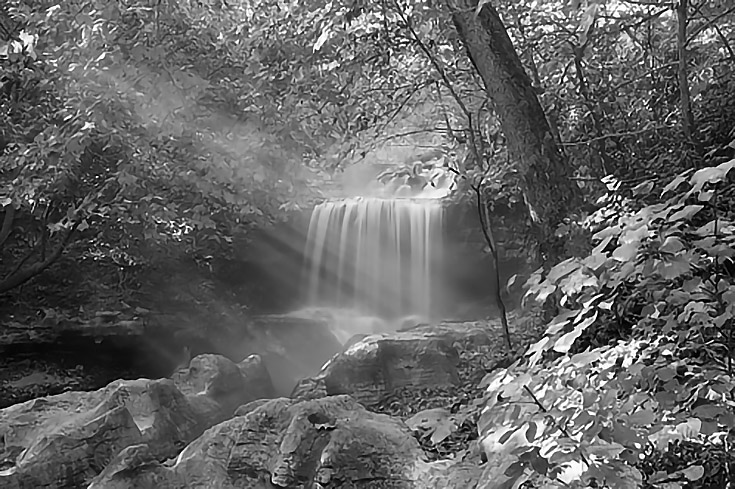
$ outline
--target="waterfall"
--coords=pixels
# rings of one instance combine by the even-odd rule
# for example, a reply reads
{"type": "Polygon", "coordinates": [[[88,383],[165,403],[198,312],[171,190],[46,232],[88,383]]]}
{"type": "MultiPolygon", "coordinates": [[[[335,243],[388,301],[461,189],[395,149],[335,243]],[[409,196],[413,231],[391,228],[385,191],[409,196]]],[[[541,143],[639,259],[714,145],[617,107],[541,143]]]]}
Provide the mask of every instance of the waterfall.
{"type": "Polygon", "coordinates": [[[307,267],[305,280],[310,304],[315,305],[357,309],[365,313],[391,318],[409,314],[419,314],[428,317],[437,311],[440,302],[435,284],[441,266],[442,250],[443,207],[439,201],[428,199],[391,199],[358,197],[336,201],[329,201],[316,206],[311,216],[306,246],[307,267]]]}

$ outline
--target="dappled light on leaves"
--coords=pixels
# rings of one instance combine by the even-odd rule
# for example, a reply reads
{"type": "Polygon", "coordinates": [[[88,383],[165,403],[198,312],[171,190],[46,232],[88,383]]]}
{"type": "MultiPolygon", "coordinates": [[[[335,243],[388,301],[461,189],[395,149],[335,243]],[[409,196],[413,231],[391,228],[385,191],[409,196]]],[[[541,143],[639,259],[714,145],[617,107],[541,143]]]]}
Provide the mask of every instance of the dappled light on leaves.
{"type": "MultiPolygon", "coordinates": [[[[547,327],[546,335],[526,351],[526,360],[488,380],[486,418],[479,426],[486,444],[497,437],[502,425],[507,435],[532,425],[534,437],[511,437],[523,446],[540,448],[546,464],[540,471],[531,463],[526,469],[547,479],[576,484],[594,479],[612,487],[640,487],[644,478],[639,468],[652,445],[665,452],[671,443],[681,440],[705,441],[724,436],[733,428],[732,381],[734,373],[732,345],[732,277],[724,268],[731,266],[732,253],[721,257],[720,247],[731,248],[735,242],[732,224],[717,206],[688,203],[702,192],[722,193],[731,183],[731,162],[679,175],[665,190],[666,201],[612,214],[591,215],[589,221],[602,230],[593,239],[600,242],[590,257],[566,260],[527,282],[527,300],[558,303],[559,312],[547,327]],[[597,338],[594,334],[617,323],[622,327],[611,339],[597,338]],[[542,419],[548,421],[543,431],[535,428],[542,419]]],[[[695,482],[704,476],[703,466],[695,465],[672,472],[656,472],[647,479],[653,488],[666,481],[695,482]]],[[[493,450],[502,450],[510,438],[505,435],[493,450]]],[[[520,480],[527,471],[511,471],[513,480],[520,480]]]]}

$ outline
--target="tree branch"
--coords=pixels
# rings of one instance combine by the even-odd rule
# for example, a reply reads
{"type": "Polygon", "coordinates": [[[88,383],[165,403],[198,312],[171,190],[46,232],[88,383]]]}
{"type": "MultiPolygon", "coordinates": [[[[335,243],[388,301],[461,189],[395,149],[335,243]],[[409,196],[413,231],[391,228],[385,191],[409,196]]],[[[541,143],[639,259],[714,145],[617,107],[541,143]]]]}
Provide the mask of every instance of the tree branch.
{"type": "Polygon", "coordinates": [[[473,118],[471,113],[462,99],[458,95],[448,77],[445,71],[426,46],[421,40],[411,23],[410,19],[407,18],[396,1],[394,1],[395,6],[398,14],[410,32],[418,46],[438,73],[445,85],[467,119],[470,131],[469,135],[473,153],[478,165],[482,164],[481,154],[477,145],[475,136],[473,118]]]}
{"type": "MultiPolygon", "coordinates": [[[[527,385],[522,386],[524,389],[543,413],[547,414],[550,413],[533,392],[527,385]]],[[[563,425],[560,424],[557,420],[552,417],[554,422],[564,436],[571,440],[573,440],[570,434],[563,425]]],[[[587,467],[592,467],[590,462],[580,450],[580,457],[587,467]]]]}
{"type": "Polygon", "coordinates": [[[56,261],[60,257],[70,241],[73,235],[83,220],[80,219],[75,221],[71,228],[64,238],[51,255],[48,256],[45,260],[35,263],[27,268],[21,270],[16,266],[16,270],[0,282],[0,294],[7,292],[12,289],[21,285],[39,274],[45,270],[56,261]]]}
{"type": "Polygon", "coordinates": [[[641,130],[635,131],[612,133],[589,139],[581,141],[571,142],[564,142],[560,144],[563,146],[575,146],[589,144],[599,140],[604,139],[616,137],[621,137],[632,136],[652,131],[663,129],[669,129],[669,126],[654,126],[656,127],[646,128],[641,130]]]}
{"type": "Polygon", "coordinates": [[[706,23],[698,28],[690,37],[685,40],[684,46],[686,46],[699,36],[703,32],[713,25],[717,23],[719,20],[728,15],[735,12],[735,7],[733,7],[712,18],[713,19],[708,19],[706,23]]]}
{"type": "Polygon", "coordinates": [[[678,60],[673,62],[667,63],[647,71],[644,73],[629,80],[627,80],[607,90],[607,93],[615,93],[620,89],[630,84],[642,79],[659,71],[664,69],[678,65],[678,60]]]}
{"type": "Polygon", "coordinates": [[[447,128],[437,127],[432,128],[419,129],[407,131],[399,133],[390,134],[379,139],[378,142],[383,143],[388,141],[405,137],[419,134],[436,133],[448,133],[449,130],[447,128]]]}
{"type": "Polygon", "coordinates": [[[716,31],[722,42],[725,48],[728,52],[731,60],[735,61],[735,52],[724,34],[717,24],[714,24],[713,27],[716,31]]]}

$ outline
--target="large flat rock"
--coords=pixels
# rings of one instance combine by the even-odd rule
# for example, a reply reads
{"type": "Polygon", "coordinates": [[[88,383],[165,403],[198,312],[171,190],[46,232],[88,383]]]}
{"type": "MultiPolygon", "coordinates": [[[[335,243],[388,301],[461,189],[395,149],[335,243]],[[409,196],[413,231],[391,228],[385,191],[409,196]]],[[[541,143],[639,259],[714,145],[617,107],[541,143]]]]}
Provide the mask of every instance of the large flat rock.
{"type": "Polygon", "coordinates": [[[302,380],[292,393],[292,397],[303,399],[316,398],[327,395],[348,394],[367,406],[375,405],[385,395],[404,389],[450,387],[459,384],[457,342],[481,345],[491,344],[488,330],[479,323],[462,323],[419,325],[408,330],[363,337],[349,343],[343,351],[332,358],[316,376],[302,380]]]}
{"type": "Polygon", "coordinates": [[[377,403],[381,397],[392,391],[407,388],[445,386],[458,384],[457,366],[459,359],[458,354],[451,341],[442,338],[411,332],[409,333],[396,333],[385,336],[369,336],[356,343],[332,359],[325,367],[320,376],[324,379],[327,395],[349,394],[367,405],[377,403]]]}

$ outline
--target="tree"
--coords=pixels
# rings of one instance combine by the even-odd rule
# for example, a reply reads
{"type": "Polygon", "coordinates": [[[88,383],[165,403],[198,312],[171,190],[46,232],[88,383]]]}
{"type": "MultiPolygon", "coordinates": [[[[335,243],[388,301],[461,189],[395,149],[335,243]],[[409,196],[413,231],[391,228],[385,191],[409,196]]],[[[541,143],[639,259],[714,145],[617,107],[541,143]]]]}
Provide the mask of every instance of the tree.
{"type": "MultiPolygon", "coordinates": [[[[399,111],[418,107],[435,92],[439,97],[448,96],[453,100],[438,104],[429,126],[444,121],[445,136],[450,143],[459,134],[463,134],[460,144],[475,154],[476,164],[484,168],[486,159],[494,156],[485,153],[482,147],[492,135],[483,130],[487,119],[497,118],[520,177],[522,196],[536,225],[539,243],[552,242],[556,228],[573,204],[579,188],[569,179],[569,168],[552,134],[543,110],[496,11],[487,4],[476,22],[474,12],[476,3],[470,2],[449,9],[426,2],[407,5],[387,0],[376,4],[352,3],[308,4],[307,15],[325,18],[312,32],[316,39],[313,50],[320,55],[321,66],[333,64],[343,69],[335,74],[314,66],[315,58],[310,55],[311,67],[304,66],[301,59],[293,60],[286,72],[295,70],[300,81],[316,80],[319,92],[333,84],[332,78],[341,76],[350,81],[347,89],[343,86],[337,99],[359,101],[357,107],[335,102],[335,96],[326,95],[319,107],[321,114],[337,112],[347,121],[359,118],[363,107],[387,106],[392,108],[369,121],[367,126],[342,126],[343,132],[352,142],[362,135],[374,135],[378,128],[385,128],[380,119],[400,119],[399,111]],[[462,44],[484,82],[486,92],[483,98],[472,92],[473,101],[468,95],[476,82],[476,74],[460,66],[462,44]],[[395,110],[397,96],[401,91],[400,87],[411,87],[412,91],[395,110]],[[496,44],[490,40],[500,40],[503,50],[495,53],[487,48],[496,44]],[[344,64],[348,61],[364,60],[358,67],[344,64]],[[384,56],[375,58],[370,54],[382,51],[384,56]],[[488,97],[495,103],[489,108],[485,101],[488,97]],[[450,15],[453,15],[456,32],[452,26],[450,15]],[[311,70],[311,76],[306,76],[303,70],[311,70]],[[375,84],[380,84],[381,90],[373,90],[375,84]],[[371,83],[365,84],[365,77],[370,77],[371,83]]],[[[279,39],[286,45],[305,36],[303,22],[296,26],[285,22],[279,39]]],[[[309,90],[309,85],[299,84],[297,89],[289,88],[289,96],[272,97],[283,105],[297,107],[302,103],[297,93],[309,90]],[[295,90],[298,99],[289,100],[295,90]]],[[[292,19],[298,16],[294,6],[285,19],[292,19]]]]}
{"type": "MultiPolygon", "coordinates": [[[[485,2],[477,14],[475,2],[440,3],[385,0],[378,2],[158,2],[153,9],[144,1],[109,2],[102,10],[92,1],[21,2],[2,20],[3,48],[3,131],[1,139],[2,203],[14,209],[3,213],[5,246],[16,264],[24,259],[20,249],[52,249],[80,218],[75,236],[92,236],[106,250],[153,245],[163,252],[226,250],[233,234],[249,224],[268,222],[290,208],[308,202],[312,191],[302,192],[314,174],[309,168],[348,164],[388,140],[420,134],[444,153],[431,164],[481,161],[488,202],[526,202],[539,222],[540,236],[550,236],[564,212],[555,197],[571,197],[576,189],[570,178],[583,185],[608,173],[666,171],[674,167],[669,149],[681,147],[678,129],[663,120],[678,104],[676,26],[673,6],[619,2],[485,2]],[[31,224],[33,239],[22,243],[19,225],[31,224]],[[472,156],[472,139],[480,146],[479,156],[472,156]]],[[[688,13],[688,74],[694,111],[706,109],[710,73],[724,91],[731,46],[733,9],[722,1],[693,6],[688,13]]],[[[724,138],[725,124],[716,123],[696,128],[724,138]]]]}
{"type": "Polygon", "coordinates": [[[482,78],[488,96],[499,119],[511,158],[516,159],[523,175],[523,196],[533,220],[539,228],[539,243],[553,243],[556,228],[578,202],[579,188],[568,178],[571,172],[553,136],[547,119],[497,11],[487,2],[482,2],[476,7],[476,2],[464,1],[452,6],[452,20],[473,64],[482,78]]]}
{"type": "Polygon", "coordinates": [[[101,257],[118,267],[140,260],[152,252],[172,255],[226,253],[234,236],[254,223],[264,224],[285,215],[286,208],[297,207],[310,193],[304,188],[300,152],[237,111],[238,90],[248,90],[236,77],[241,54],[218,46],[219,23],[200,23],[201,19],[222,17],[218,6],[164,3],[148,10],[146,2],[110,2],[102,10],[92,1],[78,0],[67,2],[21,2],[4,13],[0,61],[3,70],[0,91],[3,142],[0,155],[0,201],[3,211],[0,293],[9,291],[47,269],[72,247],[76,256],[101,257]],[[214,66],[201,60],[216,60],[224,66],[214,66]]]}

